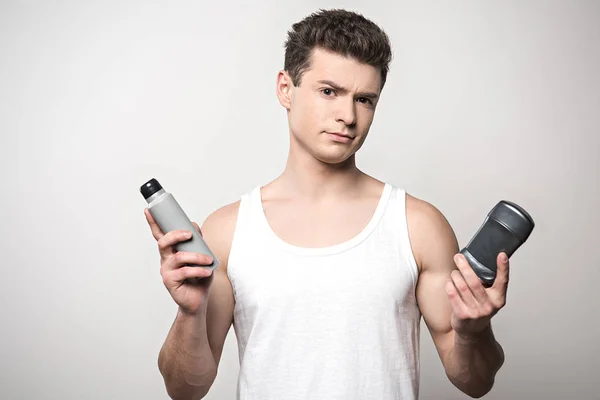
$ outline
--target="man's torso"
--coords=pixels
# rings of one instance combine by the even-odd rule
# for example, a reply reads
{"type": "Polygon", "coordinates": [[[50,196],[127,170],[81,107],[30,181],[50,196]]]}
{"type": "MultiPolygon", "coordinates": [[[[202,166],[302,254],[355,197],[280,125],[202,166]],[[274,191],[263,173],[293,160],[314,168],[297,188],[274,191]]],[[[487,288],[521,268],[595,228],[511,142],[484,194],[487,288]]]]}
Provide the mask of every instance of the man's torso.
{"type": "Polygon", "coordinates": [[[239,395],[241,399],[361,399],[365,398],[392,399],[415,399],[418,388],[418,344],[420,315],[414,298],[418,270],[410,248],[406,220],[405,192],[389,185],[382,184],[379,191],[342,202],[323,203],[316,207],[306,202],[288,199],[271,199],[258,188],[244,196],[240,204],[227,269],[235,298],[234,323],[240,354],[239,395]]]}

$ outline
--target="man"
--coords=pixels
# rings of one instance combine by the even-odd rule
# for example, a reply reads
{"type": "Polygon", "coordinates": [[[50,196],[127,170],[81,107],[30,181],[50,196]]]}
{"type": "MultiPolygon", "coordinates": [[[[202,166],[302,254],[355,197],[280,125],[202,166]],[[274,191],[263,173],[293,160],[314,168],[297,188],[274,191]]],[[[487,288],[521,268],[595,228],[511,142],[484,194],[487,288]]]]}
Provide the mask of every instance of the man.
{"type": "Polygon", "coordinates": [[[493,287],[485,288],[460,254],[454,232],[437,208],[357,169],[355,155],[367,137],[387,74],[391,53],[387,35],[363,16],[342,10],[320,11],[293,25],[286,44],[285,66],[277,78],[277,97],[288,114],[290,145],[286,168],[278,178],[214,212],[205,221],[200,231],[222,265],[212,273],[185,264],[211,264],[206,255],[173,251],[172,245],[191,238],[188,232],[174,231],[164,235],[146,209],[146,216],[159,247],[163,282],[180,308],[159,356],[159,366],[169,395],[175,399],[200,399],[207,394],[216,376],[226,335],[233,322],[240,353],[239,400],[330,399],[418,399],[419,373],[419,321],[424,317],[450,382],[469,396],[481,397],[490,390],[504,358],[500,345],[495,341],[489,319],[504,306],[508,277],[508,262],[503,253],[498,256],[498,275],[493,287]]]}

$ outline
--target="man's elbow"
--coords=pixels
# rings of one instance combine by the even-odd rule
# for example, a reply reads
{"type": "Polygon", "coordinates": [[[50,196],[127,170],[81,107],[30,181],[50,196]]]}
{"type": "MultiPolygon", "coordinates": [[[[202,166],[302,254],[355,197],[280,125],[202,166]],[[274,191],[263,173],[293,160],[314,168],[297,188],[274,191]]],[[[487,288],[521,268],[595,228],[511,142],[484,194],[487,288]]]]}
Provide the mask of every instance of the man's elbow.
{"type": "Polygon", "coordinates": [[[181,391],[173,392],[169,391],[168,387],[167,390],[167,395],[168,393],[170,399],[175,400],[200,400],[204,398],[207,394],[209,390],[197,391],[193,393],[182,393],[181,391]]]}
{"type": "Polygon", "coordinates": [[[214,370],[206,374],[200,379],[194,379],[192,383],[183,376],[179,374],[169,374],[162,370],[161,371],[166,391],[170,399],[175,400],[201,400],[207,395],[212,386],[216,377],[216,373],[214,370]]]}
{"type": "Polygon", "coordinates": [[[490,392],[494,386],[494,382],[486,383],[479,382],[476,384],[461,383],[457,382],[451,380],[455,387],[465,394],[472,398],[480,398],[484,396],[490,392]]]}
{"type": "Polygon", "coordinates": [[[170,399],[175,400],[200,400],[204,398],[208,393],[210,389],[210,386],[188,386],[184,387],[171,385],[165,382],[165,387],[168,395],[170,399]]]}
{"type": "Polygon", "coordinates": [[[492,389],[493,387],[493,383],[488,386],[484,386],[470,392],[465,392],[467,395],[473,398],[480,398],[484,396],[489,393],[492,389]]]}

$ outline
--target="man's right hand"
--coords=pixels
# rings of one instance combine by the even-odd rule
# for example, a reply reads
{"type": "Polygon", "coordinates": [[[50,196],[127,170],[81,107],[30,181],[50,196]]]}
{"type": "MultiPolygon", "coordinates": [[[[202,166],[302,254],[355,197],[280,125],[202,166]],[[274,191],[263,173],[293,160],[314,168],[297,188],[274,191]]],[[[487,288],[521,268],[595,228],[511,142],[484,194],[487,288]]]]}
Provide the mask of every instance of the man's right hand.
{"type": "MultiPolygon", "coordinates": [[[[157,241],[160,256],[161,274],[165,286],[174,300],[179,306],[181,311],[187,314],[196,314],[206,308],[209,291],[213,278],[212,270],[196,266],[189,266],[189,264],[198,265],[210,265],[213,261],[210,256],[198,253],[176,251],[173,245],[191,239],[191,232],[178,230],[172,231],[164,234],[146,207],[144,212],[153,236],[157,241]]],[[[198,232],[203,235],[197,224],[193,223],[198,232]]]]}

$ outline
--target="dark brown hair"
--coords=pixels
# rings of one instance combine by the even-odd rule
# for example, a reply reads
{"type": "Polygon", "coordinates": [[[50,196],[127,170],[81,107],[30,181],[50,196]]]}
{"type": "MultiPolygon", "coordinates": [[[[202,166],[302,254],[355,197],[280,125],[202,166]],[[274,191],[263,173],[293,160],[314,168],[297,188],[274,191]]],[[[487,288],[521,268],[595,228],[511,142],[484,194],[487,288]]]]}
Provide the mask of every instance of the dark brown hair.
{"type": "Polygon", "coordinates": [[[294,86],[300,85],[303,72],[310,67],[310,59],[313,49],[320,48],[334,52],[380,69],[381,73],[381,89],[384,86],[392,57],[391,46],[387,34],[377,25],[360,14],[342,9],[322,10],[311,14],[299,22],[293,24],[285,43],[285,57],[284,68],[290,75],[294,86]]]}

